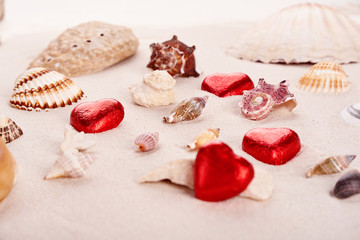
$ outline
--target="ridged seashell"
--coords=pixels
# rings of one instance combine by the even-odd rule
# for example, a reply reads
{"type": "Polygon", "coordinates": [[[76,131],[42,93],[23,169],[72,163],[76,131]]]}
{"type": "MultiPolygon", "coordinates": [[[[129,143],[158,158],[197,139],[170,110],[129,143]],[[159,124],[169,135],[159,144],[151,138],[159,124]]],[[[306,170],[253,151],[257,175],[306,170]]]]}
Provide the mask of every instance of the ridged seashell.
{"type": "Polygon", "coordinates": [[[349,82],[347,77],[342,67],[338,63],[330,61],[324,61],[316,64],[309,69],[300,79],[298,83],[298,88],[302,89],[306,91],[328,93],[334,93],[343,92],[349,89],[349,82]]]}
{"type": "Polygon", "coordinates": [[[171,76],[190,77],[198,77],[200,74],[196,72],[195,59],[194,54],[195,46],[189,47],[177,39],[175,34],[172,39],[159,44],[160,43],[154,43],[150,45],[152,52],[151,58],[149,63],[148,63],[147,67],[156,70],[166,70],[171,76]]]}
{"type": "Polygon", "coordinates": [[[212,129],[214,128],[211,128],[201,132],[191,143],[186,146],[191,150],[198,149],[205,144],[209,142],[218,138],[219,136],[220,129],[218,128],[212,129]]]}
{"type": "Polygon", "coordinates": [[[5,116],[0,116],[0,138],[1,138],[6,142],[4,143],[9,143],[21,136],[23,133],[22,129],[13,121],[9,118],[5,116]]]}
{"type": "Polygon", "coordinates": [[[43,110],[51,109],[59,107],[64,107],[80,100],[84,95],[83,91],[71,80],[62,74],[58,73],[58,72],[43,68],[33,68],[26,71],[17,78],[10,102],[11,106],[19,109],[31,111],[34,110],[38,111],[43,110]]]}
{"type": "Polygon", "coordinates": [[[166,123],[176,123],[181,121],[185,121],[192,120],[200,116],[202,111],[205,106],[208,99],[208,96],[204,96],[202,97],[196,97],[184,100],[177,105],[171,112],[169,116],[163,118],[166,123]]]}
{"type": "Polygon", "coordinates": [[[130,94],[133,101],[138,104],[142,106],[149,107],[149,108],[154,107],[168,105],[175,101],[175,87],[176,81],[170,74],[165,71],[160,70],[156,70],[151,73],[144,76],[142,84],[134,85],[130,88],[130,94]]]}
{"type": "Polygon", "coordinates": [[[153,133],[145,133],[138,136],[135,140],[135,144],[139,146],[139,150],[143,152],[148,151],[150,151],[154,149],[159,140],[159,133],[157,132],[153,133]]]}
{"type": "Polygon", "coordinates": [[[247,91],[243,91],[243,98],[239,105],[241,109],[242,114],[247,118],[253,120],[260,120],[265,118],[269,114],[273,107],[282,106],[286,107],[291,112],[297,105],[297,103],[294,94],[290,93],[288,89],[288,82],[285,80],[281,81],[278,86],[271,84],[266,83],[264,79],[260,77],[258,84],[254,89],[247,91]]]}
{"type": "Polygon", "coordinates": [[[139,45],[139,41],[130,29],[126,27],[95,21],[90,21],[70,28],[65,31],[55,39],[49,43],[48,47],[30,63],[29,68],[38,67],[45,67],[57,71],[70,77],[83,75],[100,71],[117,63],[135,54],[139,45]]]}
{"type": "Polygon", "coordinates": [[[349,166],[350,163],[355,159],[356,155],[343,155],[339,156],[333,156],[328,158],[321,162],[311,169],[307,171],[306,176],[306,177],[310,177],[314,175],[324,175],[338,173],[349,166]]]}
{"type": "Polygon", "coordinates": [[[266,63],[305,63],[309,62],[314,63],[327,60],[334,61],[341,63],[360,62],[360,28],[358,24],[353,21],[347,16],[330,7],[314,3],[304,3],[285,8],[275,13],[247,31],[241,34],[241,39],[228,50],[229,54],[242,59],[253,61],[260,61],[266,63]]]}
{"type": "Polygon", "coordinates": [[[352,125],[359,126],[360,126],[360,102],[353,104],[343,109],[340,114],[343,119],[348,123],[352,125]]]}
{"type": "Polygon", "coordinates": [[[360,172],[357,170],[353,170],[344,174],[337,182],[333,190],[334,196],[340,199],[344,199],[360,193],[360,172]]]}
{"type": "Polygon", "coordinates": [[[0,202],[8,195],[12,188],[16,180],[17,169],[17,165],[15,160],[13,156],[9,150],[6,146],[5,142],[0,137],[0,202]]]}

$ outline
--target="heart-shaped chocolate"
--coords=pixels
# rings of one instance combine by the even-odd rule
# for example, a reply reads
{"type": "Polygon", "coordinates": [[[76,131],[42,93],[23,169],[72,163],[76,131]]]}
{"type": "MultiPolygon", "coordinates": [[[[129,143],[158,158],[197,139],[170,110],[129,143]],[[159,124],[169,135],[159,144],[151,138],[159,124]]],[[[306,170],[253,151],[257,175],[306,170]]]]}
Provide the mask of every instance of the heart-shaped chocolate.
{"type": "Polygon", "coordinates": [[[82,131],[86,133],[97,133],[109,130],[116,127],[120,124],[124,117],[124,109],[121,103],[115,99],[109,98],[93,102],[88,102],[82,103],[76,106],[71,113],[70,118],[70,122],[73,127],[78,131],[82,131]]]}
{"type": "Polygon", "coordinates": [[[288,128],[256,128],[247,132],[243,138],[242,147],[243,150],[258,160],[268,164],[276,165],[280,165],[284,164],[293,158],[300,151],[301,145],[300,140],[298,134],[294,131],[288,128]]]}
{"type": "Polygon", "coordinates": [[[194,187],[195,197],[205,201],[222,201],[236,196],[247,188],[248,185],[254,177],[254,170],[252,166],[248,161],[241,157],[236,155],[228,145],[220,141],[214,140],[200,148],[197,155],[194,166],[194,187]]]}
{"type": "Polygon", "coordinates": [[[249,90],[254,88],[254,85],[252,81],[246,74],[240,73],[215,73],[208,76],[204,79],[202,83],[201,90],[207,91],[214,94],[219,97],[225,97],[235,95],[242,95],[244,90],[249,90]]]}

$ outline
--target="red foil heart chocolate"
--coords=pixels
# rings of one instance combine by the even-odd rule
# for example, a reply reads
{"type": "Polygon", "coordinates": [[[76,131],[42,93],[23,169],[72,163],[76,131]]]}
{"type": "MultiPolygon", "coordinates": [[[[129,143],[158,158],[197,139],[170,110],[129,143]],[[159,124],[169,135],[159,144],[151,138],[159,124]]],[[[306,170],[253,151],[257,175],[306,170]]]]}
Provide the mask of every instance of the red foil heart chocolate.
{"type": "Polygon", "coordinates": [[[280,165],[284,164],[293,158],[300,151],[301,145],[300,140],[298,134],[294,131],[288,128],[256,128],[247,132],[243,138],[242,147],[243,150],[258,160],[268,164],[276,165],[280,165]]]}
{"type": "Polygon", "coordinates": [[[195,161],[194,168],[194,187],[195,197],[205,201],[222,201],[236,196],[247,188],[248,185],[254,177],[254,170],[251,164],[243,158],[234,154],[231,148],[227,145],[219,141],[214,140],[200,148],[195,161]]]}
{"type": "Polygon", "coordinates": [[[73,127],[78,131],[82,131],[86,133],[97,133],[105,131],[112,129],[116,127],[120,124],[124,117],[124,109],[121,103],[115,99],[108,98],[110,99],[103,99],[98,101],[92,102],[88,102],[82,103],[76,106],[71,113],[70,118],[70,122],[73,127]]]}
{"type": "Polygon", "coordinates": [[[244,90],[249,90],[254,88],[254,85],[252,81],[246,74],[240,73],[215,73],[206,77],[203,81],[201,88],[201,90],[207,91],[216,95],[219,97],[225,97],[235,95],[242,95],[244,90]]]}

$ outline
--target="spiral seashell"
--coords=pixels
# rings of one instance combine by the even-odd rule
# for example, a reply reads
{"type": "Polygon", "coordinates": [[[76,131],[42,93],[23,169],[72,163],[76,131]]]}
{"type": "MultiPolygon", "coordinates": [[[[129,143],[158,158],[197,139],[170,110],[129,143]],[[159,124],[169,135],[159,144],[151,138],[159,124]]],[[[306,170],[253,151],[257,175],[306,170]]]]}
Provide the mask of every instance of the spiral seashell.
{"type": "Polygon", "coordinates": [[[135,140],[135,144],[139,146],[139,150],[143,152],[148,151],[150,151],[154,149],[159,140],[159,133],[157,132],[153,133],[145,133],[138,136],[135,140]]]}
{"type": "Polygon", "coordinates": [[[181,121],[185,121],[192,120],[200,116],[202,111],[205,106],[208,99],[208,96],[205,96],[201,97],[196,97],[184,100],[177,105],[171,112],[169,116],[165,117],[164,118],[165,123],[176,123],[181,121]]]}
{"type": "Polygon", "coordinates": [[[15,82],[15,86],[13,92],[10,102],[11,106],[19,109],[31,111],[34,110],[38,111],[43,110],[51,109],[59,107],[64,107],[80,100],[84,95],[83,91],[71,80],[65,76],[55,71],[43,68],[32,68],[20,75],[15,82]]]}
{"type": "Polygon", "coordinates": [[[348,80],[346,74],[343,69],[338,63],[330,61],[323,61],[325,62],[320,62],[311,67],[300,79],[298,83],[298,88],[303,90],[308,91],[319,93],[319,92],[326,93],[336,93],[343,92],[349,89],[350,82],[348,80]]]}
{"type": "Polygon", "coordinates": [[[199,134],[191,143],[187,145],[188,148],[192,150],[198,149],[205,144],[209,142],[218,138],[219,136],[220,129],[218,128],[214,129],[210,128],[210,129],[204,131],[199,134]]]}
{"type": "Polygon", "coordinates": [[[343,155],[339,156],[333,156],[326,159],[311,169],[307,171],[306,176],[308,178],[314,175],[324,175],[338,173],[349,166],[350,163],[355,159],[356,155],[343,155]]]}
{"type": "Polygon", "coordinates": [[[340,199],[344,199],[360,193],[360,172],[357,170],[352,170],[343,175],[337,182],[334,188],[333,192],[334,196],[340,199]]]}
{"type": "Polygon", "coordinates": [[[0,202],[8,195],[12,188],[16,180],[17,170],[17,165],[15,160],[13,156],[9,150],[6,146],[6,145],[2,138],[0,138],[0,202]]]}
{"type": "Polygon", "coordinates": [[[13,121],[9,118],[5,116],[0,116],[0,138],[1,138],[6,142],[4,143],[9,143],[21,136],[23,133],[22,129],[13,121]]]}
{"type": "Polygon", "coordinates": [[[248,119],[255,120],[260,120],[265,118],[270,112],[273,106],[273,104],[271,96],[265,93],[261,92],[244,91],[243,94],[243,99],[241,103],[240,104],[242,114],[248,119]]]}
{"type": "Polygon", "coordinates": [[[146,67],[156,70],[166,70],[171,76],[190,77],[197,77],[200,75],[196,72],[195,65],[195,59],[194,54],[195,46],[189,47],[177,39],[175,34],[172,39],[159,44],[160,43],[154,43],[150,45],[152,52],[151,58],[149,63],[146,67]]]}
{"type": "Polygon", "coordinates": [[[360,102],[353,104],[343,109],[340,114],[343,119],[343,120],[352,125],[359,126],[360,128],[360,102]]]}

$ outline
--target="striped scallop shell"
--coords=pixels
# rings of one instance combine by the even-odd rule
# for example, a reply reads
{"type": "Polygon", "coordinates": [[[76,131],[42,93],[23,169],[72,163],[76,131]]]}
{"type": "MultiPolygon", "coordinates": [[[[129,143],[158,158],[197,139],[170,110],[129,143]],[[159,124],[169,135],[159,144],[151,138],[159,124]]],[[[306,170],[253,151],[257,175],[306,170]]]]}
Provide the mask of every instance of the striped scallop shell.
{"type": "Polygon", "coordinates": [[[6,142],[4,143],[9,143],[21,136],[23,133],[22,129],[13,121],[9,118],[5,116],[0,116],[0,137],[6,142]]]}
{"type": "Polygon", "coordinates": [[[302,89],[306,91],[328,93],[334,93],[343,92],[348,90],[350,84],[346,75],[343,69],[338,63],[330,61],[324,61],[316,64],[309,69],[308,72],[303,75],[300,79],[298,83],[298,88],[302,89]]]}
{"type": "Polygon", "coordinates": [[[359,126],[360,128],[360,102],[353,104],[343,109],[340,114],[343,119],[348,123],[352,125],[359,126]]]}
{"type": "Polygon", "coordinates": [[[51,109],[59,107],[64,107],[80,100],[84,95],[83,91],[71,80],[62,74],[58,73],[58,72],[43,68],[32,68],[20,75],[15,82],[15,86],[13,92],[10,102],[11,106],[19,109],[31,111],[34,110],[38,111],[43,110],[51,109]]]}
{"type": "Polygon", "coordinates": [[[337,182],[333,190],[334,196],[340,199],[344,199],[360,193],[360,172],[357,170],[352,170],[343,175],[337,182]]]}
{"type": "Polygon", "coordinates": [[[184,100],[177,105],[171,112],[169,116],[164,117],[165,124],[166,123],[176,123],[178,122],[192,120],[200,116],[202,111],[204,108],[208,99],[208,96],[204,96],[202,97],[196,97],[184,100]]]}
{"type": "Polygon", "coordinates": [[[159,138],[159,133],[157,132],[153,133],[145,133],[138,136],[135,140],[135,144],[139,146],[139,150],[143,152],[148,151],[155,149],[157,142],[158,144],[159,138]]]}
{"type": "Polygon", "coordinates": [[[339,173],[340,172],[349,166],[350,163],[355,159],[356,155],[343,155],[339,156],[333,156],[326,159],[311,169],[307,171],[306,176],[306,177],[310,177],[314,175],[323,175],[339,173]]]}
{"type": "Polygon", "coordinates": [[[273,102],[271,96],[268,94],[261,92],[248,91],[244,91],[243,94],[243,99],[241,103],[240,102],[241,112],[247,119],[254,120],[260,120],[265,118],[270,112],[273,106],[273,102]]]}

